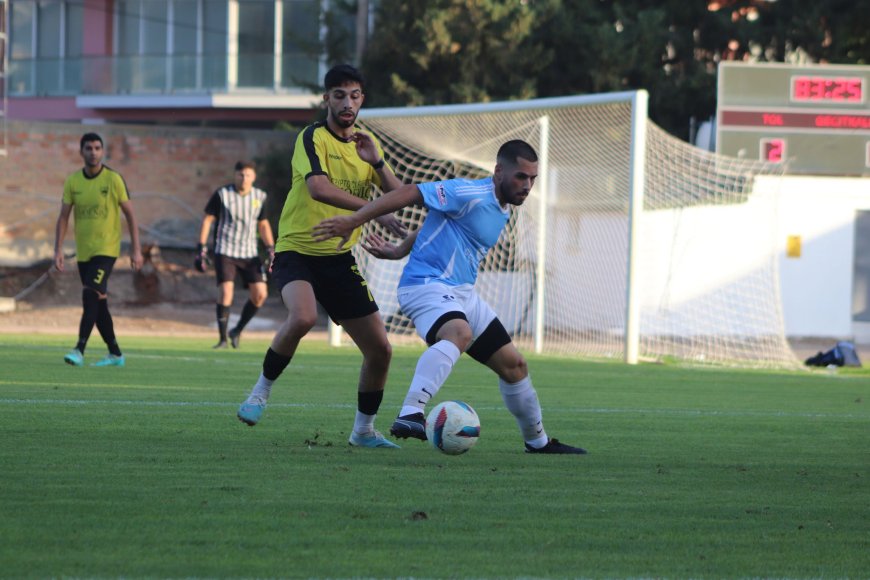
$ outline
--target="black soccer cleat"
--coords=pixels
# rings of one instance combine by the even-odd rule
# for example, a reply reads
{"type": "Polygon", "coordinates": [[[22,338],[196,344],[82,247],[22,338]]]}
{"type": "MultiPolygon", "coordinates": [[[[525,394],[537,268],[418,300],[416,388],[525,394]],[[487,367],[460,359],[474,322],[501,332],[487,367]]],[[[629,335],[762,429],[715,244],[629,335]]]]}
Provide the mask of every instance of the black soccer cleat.
{"type": "Polygon", "coordinates": [[[228,333],[228,337],[231,345],[233,349],[239,349],[240,336],[241,332],[235,329],[231,329],[228,333]]]}
{"type": "Polygon", "coordinates": [[[552,437],[544,447],[540,448],[531,447],[528,443],[525,444],[525,448],[526,453],[548,454],[587,454],[586,450],[582,448],[569,446],[560,442],[556,439],[552,437]]]}
{"type": "Polygon", "coordinates": [[[390,429],[390,434],[395,437],[403,439],[410,438],[415,438],[424,441],[428,440],[425,429],[425,419],[423,413],[420,412],[403,416],[397,417],[390,429]]]}

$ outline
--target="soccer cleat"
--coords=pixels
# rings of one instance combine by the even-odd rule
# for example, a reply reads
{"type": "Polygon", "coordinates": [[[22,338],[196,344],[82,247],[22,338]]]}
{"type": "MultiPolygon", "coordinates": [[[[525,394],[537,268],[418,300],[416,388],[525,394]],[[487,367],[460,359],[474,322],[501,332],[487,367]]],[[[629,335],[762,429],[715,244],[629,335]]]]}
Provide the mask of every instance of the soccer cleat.
{"type": "Polygon", "coordinates": [[[83,353],[75,348],[64,356],[64,362],[72,366],[76,366],[80,367],[83,366],[84,358],[83,353]]]}
{"type": "Polygon", "coordinates": [[[98,367],[116,366],[121,367],[125,367],[125,359],[123,355],[119,355],[107,354],[104,358],[99,361],[92,364],[91,366],[98,367]]]}
{"type": "Polygon", "coordinates": [[[238,419],[249,426],[254,426],[259,422],[266,407],[266,403],[259,399],[247,399],[240,407],[237,413],[238,419]]]}
{"type": "Polygon", "coordinates": [[[390,433],[394,437],[403,439],[408,438],[415,438],[426,442],[427,438],[425,427],[425,421],[423,413],[419,412],[398,417],[391,426],[390,433]]]}
{"type": "Polygon", "coordinates": [[[221,340],[212,348],[215,349],[227,349],[228,345],[226,340],[221,340]]]}
{"type": "Polygon", "coordinates": [[[388,448],[397,449],[401,447],[394,443],[393,443],[388,440],[378,431],[374,431],[364,434],[359,434],[353,431],[351,434],[348,441],[351,446],[371,448],[388,448]]]}
{"type": "Polygon", "coordinates": [[[526,453],[555,454],[587,454],[586,450],[582,448],[569,446],[560,442],[556,439],[552,437],[544,447],[540,448],[531,447],[528,443],[525,444],[525,448],[526,453]]]}
{"type": "Polygon", "coordinates": [[[237,331],[236,329],[229,330],[228,337],[231,345],[233,349],[237,349],[239,347],[240,337],[241,331],[237,331]]]}

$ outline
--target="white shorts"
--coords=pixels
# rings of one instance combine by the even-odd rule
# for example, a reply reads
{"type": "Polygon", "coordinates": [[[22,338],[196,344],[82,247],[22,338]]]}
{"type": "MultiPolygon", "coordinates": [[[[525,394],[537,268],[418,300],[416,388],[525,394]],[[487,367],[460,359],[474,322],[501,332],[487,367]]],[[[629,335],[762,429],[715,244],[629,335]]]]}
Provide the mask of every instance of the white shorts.
{"type": "Polygon", "coordinates": [[[403,313],[412,319],[418,334],[424,342],[433,325],[444,315],[452,312],[460,312],[464,314],[471,328],[473,339],[477,339],[497,316],[491,307],[479,296],[471,285],[451,286],[440,283],[428,283],[430,284],[400,287],[397,292],[398,301],[403,313]]]}

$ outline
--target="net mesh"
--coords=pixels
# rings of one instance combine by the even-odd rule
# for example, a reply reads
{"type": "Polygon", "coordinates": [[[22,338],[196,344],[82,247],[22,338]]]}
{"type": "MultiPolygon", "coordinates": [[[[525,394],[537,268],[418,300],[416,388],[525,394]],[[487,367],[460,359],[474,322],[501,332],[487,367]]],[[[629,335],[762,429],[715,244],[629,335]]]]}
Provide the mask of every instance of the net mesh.
{"type": "MultiPolygon", "coordinates": [[[[394,171],[407,183],[490,175],[499,146],[508,139],[524,139],[538,150],[543,173],[523,207],[514,209],[500,240],[481,264],[477,286],[522,350],[540,345],[545,354],[624,358],[625,342],[631,173],[632,101],[620,93],[610,102],[583,103],[583,99],[530,101],[504,106],[422,108],[414,113],[367,110],[362,122],[379,137],[394,171]]],[[[781,310],[774,234],[780,166],[722,157],[689,146],[646,120],[644,204],[638,219],[637,298],[641,303],[639,353],[644,359],[674,358],[704,364],[773,367],[800,366],[786,341],[781,310]]],[[[395,294],[404,261],[377,260],[358,246],[353,249],[378,302],[394,343],[417,341],[410,320],[401,313],[395,294]]],[[[425,209],[407,207],[399,216],[414,229],[423,222],[425,209]]],[[[368,223],[365,230],[389,237],[377,224],[368,223]]]]}

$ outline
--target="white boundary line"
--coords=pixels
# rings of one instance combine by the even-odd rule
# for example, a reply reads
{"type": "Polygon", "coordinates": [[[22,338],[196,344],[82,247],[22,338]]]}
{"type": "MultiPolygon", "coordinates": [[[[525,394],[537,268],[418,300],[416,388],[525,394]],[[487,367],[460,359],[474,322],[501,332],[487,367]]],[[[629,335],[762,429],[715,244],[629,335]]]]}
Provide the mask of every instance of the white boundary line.
{"type": "MultiPolygon", "coordinates": [[[[745,417],[862,419],[870,421],[870,415],[847,413],[815,413],[774,411],[770,412],[698,410],[688,409],[631,409],[609,408],[553,408],[544,410],[547,415],[560,414],[595,415],[609,414],[702,417],[745,417]]],[[[50,406],[89,406],[93,405],[159,407],[189,407],[198,408],[221,407],[234,408],[238,406],[238,402],[200,401],[143,401],[139,400],[73,399],[0,398],[0,405],[10,405],[21,404],[50,406]]],[[[339,409],[355,408],[355,404],[289,403],[270,403],[268,408],[339,409]]],[[[478,410],[507,412],[503,406],[475,406],[478,410]]]]}

